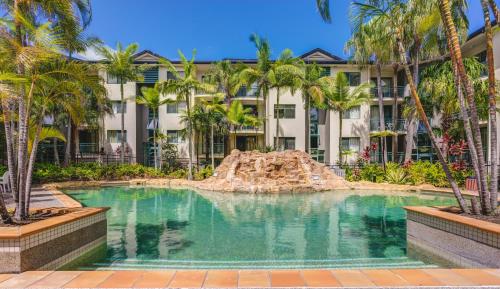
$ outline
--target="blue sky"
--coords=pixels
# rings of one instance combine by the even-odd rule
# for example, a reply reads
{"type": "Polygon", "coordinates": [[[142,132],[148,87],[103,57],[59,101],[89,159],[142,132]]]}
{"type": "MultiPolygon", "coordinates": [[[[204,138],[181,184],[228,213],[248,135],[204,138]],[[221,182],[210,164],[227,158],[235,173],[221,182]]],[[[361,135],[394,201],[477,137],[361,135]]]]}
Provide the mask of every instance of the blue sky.
{"type": "MultiPolygon", "coordinates": [[[[170,59],[177,59],[177,50],[180,49],[189,55],[192,49],[197,48],[197,60],[217,60],[225,57],[236,58],[255,58],[255,49],[248,39],[250,34],[255,32],[269,39],[275,55],[285,48],[291,48],[297,56],[318,46],[345,59],[343,45],[350,35],[349,16],[349,6],[352,0],[330,0],[334,3],[332,11],[333,19],[332,24],[325,24],[317,13],[314,0],[142,0],[92,0],[94,19],[88,30],[88,34],[100,37],[107,45],[114,47],[118,41],[127,44],[133,42],[139,43],[141,49],[149,49],[170,59]]],[[[483,25],[479,1],[470,0],[469,15],[471,32],[483,25]]]]}

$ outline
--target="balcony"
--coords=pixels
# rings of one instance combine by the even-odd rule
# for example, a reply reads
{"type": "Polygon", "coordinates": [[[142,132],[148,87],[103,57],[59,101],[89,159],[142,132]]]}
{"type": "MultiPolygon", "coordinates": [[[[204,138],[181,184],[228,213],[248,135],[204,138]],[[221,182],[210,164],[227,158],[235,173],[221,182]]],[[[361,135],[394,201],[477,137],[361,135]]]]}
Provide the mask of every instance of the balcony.
{"type": "MultiPolygon", "coordinates": [[[[219,155],[224,154],[224,143],[215,143],[213,144],[214,148],[214,155],[219,155]]],[[[200,144],[200,149],[198,150],[202,153],[200,154],[205,154],[207,153],[207,149],[205,144],[200,144]]],[[[208,148],[208,153],[211,153],[211,149],[210,144],[208,148]]]]}
{"type": "Polygon", "coordinates": [[[249,90],[246,86],[242,86],[238,91],[235,96],[235,98],[250,99],[257,99],[259,98],[259,94],[257,88],[258,87],[252,86],[249,90]]]}
{"type": "MultiPolygon", "coordinates": [[[[382,87],[382,90],[383,98],[393,98],[395,94],[394,92],[396,91],[398,96],[398,98],[403,98],[404,96],[405,90],[405,86],[398,86],[396,90],[392,87],[382,87]]],[[[370,90],[371,94],[373,98],[378,98],[378,87],[372,87],[370,90]]]]}
{"type": "MultiPolygon", "coordinates": [[[[396,128],[394,128],[393,122],[392,118],[386,118],[385,121],[385,129],[387,130],[399,132],[405,132],[406,130],[406,120],[404,119],[398,119],[396,122],[396,128]]],[[[370,131],[373,132],[380,131],[380,120],[378,119],[371,119],[370,122],[370,131]]]]}
{"type": "Polygon", "coordinates": [[[263,134],[263,126],[239,126],[241,127],[237,127],[235,131],[231,131],[234,133],[239,134],[263,134]]]}

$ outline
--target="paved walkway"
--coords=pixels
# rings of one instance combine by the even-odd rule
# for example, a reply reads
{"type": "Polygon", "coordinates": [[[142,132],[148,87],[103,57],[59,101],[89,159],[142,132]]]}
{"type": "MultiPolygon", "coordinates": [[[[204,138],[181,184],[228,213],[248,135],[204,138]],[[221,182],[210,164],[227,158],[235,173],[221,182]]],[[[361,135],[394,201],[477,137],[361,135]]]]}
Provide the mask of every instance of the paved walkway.
{"type": "MultiPolygon", "coordinates": [[[[41,188],[33,188],[31,198],[31,208],[41,208],[60,207],[64,207],[60,200],[50,191],[45,190],[41,188]]],[[[15,206],[12,194],[8,193],[3,195],[4,199],[8,208],[14,208],[15,206]]]]}
{"type": "Polygon", "coordinates": [[[407,288],[426,287],[440,288],[444,287],[489,288],[500,288],[500,269],[404,269],[382,270],[292,270],[270,271],[263,270],[227,271],[206,271],[202,270],[184,271],[57,271],[31,271],[16,275],[4,274],[0,276],[0,288],[163,288],[209,288],[294,287],[328,287],[371,288],[376,287],[389,288],[407,288]]]}

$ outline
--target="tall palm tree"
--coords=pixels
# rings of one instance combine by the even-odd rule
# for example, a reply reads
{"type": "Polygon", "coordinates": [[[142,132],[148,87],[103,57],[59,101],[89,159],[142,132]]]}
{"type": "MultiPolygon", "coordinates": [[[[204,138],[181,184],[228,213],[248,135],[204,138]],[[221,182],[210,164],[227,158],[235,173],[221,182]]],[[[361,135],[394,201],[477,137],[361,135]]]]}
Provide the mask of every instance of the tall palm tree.
{"type": "MultiPolygon", "coordinates": [[[[386,125],[384,111],[384,99],[382,83],[382,65],[390,63],[392,59],[392,50],[393,44],[387,30],[387,26],[381,21],[375,21],[379,19],[374,19],[365,24],[362,24],[347,43],[346,48],[352,52],[354,60],[363,65],[366,65],[372,62],[374,62],[376,73],[376,83],[378,103],[379,119],[379,131],[386,131],[386,125]]],[[[388,162],[387,149],[387,143],[385,135],[380,136],[382,152],[382,162],[384,165],[388,162]]]]}
{"type": "Polygon", "coordinates": [[[226,115],[227,111],[227,106],[224,102],[222,98],[218,96],[214,96],[211,100],[203,100],[203,104],[207,111],[209,115],[208,119],[210,127],[210,155],[212,168],[215,169],[214,150],[214,127],[218,125],[220,126],[224,119],[226,115]]]}
{"type": "MultiPolygon", "coordinates": [[[[267,101],[271,87],[271,79],[270,79],[272,72],[271,47],[268,40],[256,34],[252,34],[249,41],[253,42],[257,50],[257,63],[255,67],[248,67],[240,72],[240,76],[243,82],[249,87],[254,84],[257,86],[257,95],[263,97],[264,105],[268,105],[267,101]]],[[[267,142],[267,115],[264,115],[262,120],[265,143],[267,142]]]]}
{"type": "Polygon", "coordinates": [[[120,159],[121,163],[124,163],[125,148],[125,115],[123,109],[125,105],[124,84],[130,81],[137,81],[143,78],[141,72],[146,68],[134,64],[134,57],[138,50],[139,46],[135,43],[130,44],[124,48],[121,43],[117,43],[116,50],[112,50],[111,48],[104,46],[97,47],[97,51],[104,59],[105,63],[103,66],[109,76],[114,77],[118,80],[120,87],[120,104],[122,109],[121,118],[121,140],[120,159]]]}
{"type": "Polygon", "coordinates": [[[322,78],[322,85],[325,92],[325,105],[327,109],[333,110],[339,112],[339,162],[342,162],[342,136],[343,114],[347,111],[362,104],[370,101],[370,95],[369,90],[372,84],[368,83],[363,83],[355,88],[351,88],[348,80],[345,74],[341,72],[336,74],[335,78],[322,78]]]}
{"type": "Polygon", "coordinates": [[[172,99],[166,98],[162,99],[159,88],[159,84],[157,82],[154,87],[142,87],[141,89],[142,95],[136,96],[136,103],[145,105],[153,114],[153,143],[154,163],[155,169],[158,169],[158,163],[157,142],[156,138],[158,126],[158,120],[156,115],[158,110],[160,106],[170,103],[174,103],[172,99]]]}
{"type": "Polygon", "coordinates": [[[205,81],[214,85],[224,94],[224,98],[225,102],[229,105],[231,101],[236,95],[240,89],[244,84],[240,77],[241,71],[247,67],[243,64],[234,64],[229,60],[222,60],[211,65],[209,70],[204,79],[205,81]]]}
{"type": "Polygon", "coordinates": [[[483,12],[485,27],[486,47],[487,57],[489,96],[489,109],[490,141],[490,147],[491,179],[496,181],[490,181],[490,201],[492,210],[495,210],[498,204],[498,179],[498,161],[497,118],[497,107],[496,98],[497,98],[495,69],[493,43],[493,31],[490,14],[490,4],[493,9],[498,25],[499,18],[498,20],[499,15],[498,10],[496,7],[495,1],[491,0],[480,0],[483,12]]]}
{"type": "Polygon", "coordinates": [[[325,94],[322,85],[322,78],[328,76],[323,76],[324,69],[320,66],[315,63],[305,66],[304,78],[301,84],[300,90],[302,91],[302,95],[305,106],[306,117],[305,118],[306,140],[306,152],[310,153],[310,116],[311,104],[316,107],[320,106],[324,102],[325,94]]]}
{"type": "Polygon", "coordinates": [[[269,78],[271,86],[269,87],[276,89],[276,106],[278,109],[275,116],[276,120],[276,127],[274,143],[274,148],[277,149],[279,141],[279,124],[280,116],[279,109],[281,93],[290,89],[292,96],[301,86],[304,76],[304,72],[302,68],[302,63],[300,59],[293,57],[292,51],[286,48],[280,55],[275,63],[272,64],[272,69],[269,74],[269,78]]]}
{"type": "Polygon", "coordinates": [[[200,81],[197,77],[197,66],[195,63],[196,50],[193,50],[192,56],[190,60],[187,59],[183,53],[179,50],[178,52],[180,57],[183,74],[181,74],[173,64],[167,60],[161,60],[161,64],[167,68],[167,70],[175,77],[172,79],[168,79],[165,81],[160,83],[160,91],[165,94],[172,94],[176,95],[177,101],[184,101],[186,104],[187,124],[188,148],[188,154],[189,158],[188,162],[188,178],[192,180],[192,165],[193,143],[193,124],[191,116],[191,97],[194,91],[203,91],[211,93],[215,93],[216,88],[214,85],[200,81]]]}

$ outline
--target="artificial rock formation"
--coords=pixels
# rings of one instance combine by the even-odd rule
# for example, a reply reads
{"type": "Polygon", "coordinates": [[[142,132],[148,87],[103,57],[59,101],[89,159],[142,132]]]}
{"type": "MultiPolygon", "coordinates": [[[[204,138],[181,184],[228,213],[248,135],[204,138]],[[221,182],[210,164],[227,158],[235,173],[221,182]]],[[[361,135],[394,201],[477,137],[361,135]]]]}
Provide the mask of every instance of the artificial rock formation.
{"type": "Polygon", "coordinates": [[[334,189],[341,189],[348,188],[347,182],[333,173],[328,167],[313,160],[307,153],[300,151],[292,151],[290,150],[279,152],[262,153],[257,151],[243,152],[234,149],[231,154],[225,158],[221,164],[215,171],[214,175],[206,180],[197,183],[196,187],[207,190],[226,192],[271,193],[306,192],[324,191],[334,189]]]}

